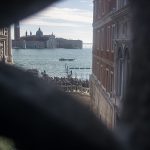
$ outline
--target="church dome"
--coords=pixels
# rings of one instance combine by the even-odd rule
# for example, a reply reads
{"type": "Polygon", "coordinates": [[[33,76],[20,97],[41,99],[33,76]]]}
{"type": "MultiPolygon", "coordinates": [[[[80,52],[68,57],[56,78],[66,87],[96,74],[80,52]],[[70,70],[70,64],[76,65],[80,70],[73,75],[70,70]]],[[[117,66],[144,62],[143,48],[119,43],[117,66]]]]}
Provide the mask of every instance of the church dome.
{"type": "Polygon", "coordinates": [[[36,36],[41,37],[43,36],[43,33],[40,28],[39,28],[37,32],[36,31],[36,36]]]}

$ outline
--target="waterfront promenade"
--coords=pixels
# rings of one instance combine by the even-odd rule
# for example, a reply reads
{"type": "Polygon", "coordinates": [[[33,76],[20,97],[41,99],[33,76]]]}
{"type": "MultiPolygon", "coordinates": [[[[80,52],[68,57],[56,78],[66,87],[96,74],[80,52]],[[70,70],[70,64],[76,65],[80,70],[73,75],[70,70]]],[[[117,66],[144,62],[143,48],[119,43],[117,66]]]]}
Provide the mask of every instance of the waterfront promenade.
{"type": "Polygon", "coordinates": [[[44,72],[42,72],[41,75],[42,75],[41,78],[43,80],[45,80],[49,82],[53,83],[62,90],[69,93],[79,93],[85,95],[89,95],[89,80],[83,80],[75,78],[69,77],[65,78],[67,77],[51,77],[44,72]]]}
{"type": "Polygon", "coordinates": [[[32,73],[34,76],[41,77],[39,78],[49,83],[53,83],[54,84],[61,90],[68,93],[70,95],[74,97],[81,103],[89,107],[90,107],[90,99],[89,84],[89,80],[83,80],[75,78],[69,77],[65,78],[67,77],[51,77],[47,74],[46,73],[45,71],[43,72],[39,75],[39,74],[38,70],[34,69],[29,69],[26,71],[32,73]]]}

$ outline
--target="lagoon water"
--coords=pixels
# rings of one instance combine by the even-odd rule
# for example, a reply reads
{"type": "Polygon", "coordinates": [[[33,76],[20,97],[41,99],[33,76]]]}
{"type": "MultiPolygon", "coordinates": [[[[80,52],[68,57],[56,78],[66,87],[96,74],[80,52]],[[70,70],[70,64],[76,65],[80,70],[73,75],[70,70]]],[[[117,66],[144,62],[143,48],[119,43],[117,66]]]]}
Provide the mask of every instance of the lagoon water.
{"type": "MultiPolygon", "coordinates": [[[[43,72],[45,70],[48,75],[54,77],[54,76],[61,77],[66,77],[67,75],[66,71],[65,66],[68,66],[68,68],[92,68],[92,49],[90,48],[87,48],[83,49],[13,49],[13,57],[15,65],[22,68],[29,69],[37,69],[40,71],[38,72],[43,72]],[[69,59],[72,58],[76,60],[72,61],[59,61],[60,58],[65,58],[69,59]]],[[[82,79],[88,79],[92,69],[70,69],[69,71],[73,70],[72,71],[72,76],[75,77],[82,79]]]]}

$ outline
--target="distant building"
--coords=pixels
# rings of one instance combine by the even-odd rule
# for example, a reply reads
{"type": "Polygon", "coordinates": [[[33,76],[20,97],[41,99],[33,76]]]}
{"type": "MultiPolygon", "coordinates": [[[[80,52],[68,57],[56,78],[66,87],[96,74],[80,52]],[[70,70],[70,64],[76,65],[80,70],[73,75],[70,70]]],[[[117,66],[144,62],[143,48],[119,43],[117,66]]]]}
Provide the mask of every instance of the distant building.
{"type": "Polygon", "coordinates": [[[113,128],[116,124],[120,114],[120,108],[125,91],[125,89],[130,70],[129,64],[130,60],[130,53],[131,45],[130,47],[131,35],[130,22],[131,24],[128,0],[94,0],[93,31],[93,61],[92,63],[93,67],[92,74],[90,80],[91,81],[90,85],[92,102],[91,101],[92,106],[91,106],[94,111],[97,115],[109,128],[113,128]]]}
{"type": "Polygon", "coordinates": [[[56,39],[54,34],[53,36],[53,32],[47,41],[46,45],[47,43],[47,48],[48,48],[52,49],[57,47],[56,43],[57,45],[57,39],[56,39]]]}
{"type": "Polygon", "coordinates": [[[43,33],[39,27],[38,32],[37,30],[36,35],[32,35],[32,33],[31,31],[29,36],[26,30],[25,36],[21,37],[20,36],[20,30],[19,23],[18,23],[14,25],[14,40],[12,40],[12,47],[15,48],[20,48],[37,49],[42,49],[47,48],[51,49],[58,48],[74,48],[72,49],[82,48],[82,41],[80,40],[69,40],[61,38],[56,38],[54,34],[53,33],[50,35],[43,35],[43,33]]]}
{"type": "Polygon", "coordinates": [[[11,41],[11,33],[10,28],[1,28],[0,31],[0,61],[4,61],[2,62],[12,64],[13,62],[12,56],[11,41]]]}
{"type": "MultiPolygon", "coordinates": [[[[36,31],[36,35],[32,35],[32,33],[31,31],[29,36],[26,30],[25,36],[20,37],[18,40],[18,37],[16,41],[15,38],[12,42],[12,47],[15,48],[22,48],[37,49],[52,48],[56,48],[56,40],[54,35],[53,34],[49,35],[43,35],[43,33],[40,28],[39,28],[37,32],[36,31]]],[[[14,35],[17,35],[17,33],[14,33],[14,35]]]]}
{"type": "Polygon", "coordinates": [[[61,48],[72,49],[70,48],[75,49],[82,49],[83,44],[81,40],[69,40],[61,38],[56,38],[57,46],[57,48],[61,48]]]}

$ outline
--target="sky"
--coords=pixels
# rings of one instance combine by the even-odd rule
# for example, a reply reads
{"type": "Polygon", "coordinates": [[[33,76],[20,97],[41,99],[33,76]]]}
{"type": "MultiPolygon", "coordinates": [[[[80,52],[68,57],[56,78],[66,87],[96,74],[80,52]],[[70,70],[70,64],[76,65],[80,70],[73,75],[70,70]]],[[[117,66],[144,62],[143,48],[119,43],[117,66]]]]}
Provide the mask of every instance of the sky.
{"type": "MultiPolygon", "coordinates": [[[[56,37],[60,37],[68,39],[72,39],[76,40],[79,39],[83,41],[85,43],[92,43],[92,35],[93,7],[93,1],[91,0],[64,0],[60,2],[55,4],[54,4],[40,12],[35,15],[20,21],[20,28],[21,36],[24,36],[26,31],[27,31],[29,35],[30,31],[31,31],[33,35],[35,34],[39,27],[40,27],[43,32],[43,34],[47,35],[53,33],[56,37]]],[[[12,31],[12,36],[13,34],[13,29],[12,31]]]]}

